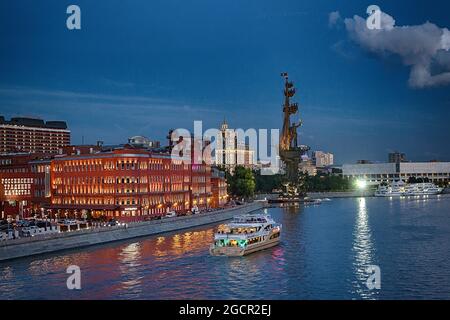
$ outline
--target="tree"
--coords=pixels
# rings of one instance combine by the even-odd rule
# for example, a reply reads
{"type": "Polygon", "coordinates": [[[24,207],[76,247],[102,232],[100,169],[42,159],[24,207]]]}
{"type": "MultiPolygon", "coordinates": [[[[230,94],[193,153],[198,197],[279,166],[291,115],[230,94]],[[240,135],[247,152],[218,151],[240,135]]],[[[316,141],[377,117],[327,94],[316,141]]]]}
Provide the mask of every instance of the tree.
{"type": "Polygon", "coordinates": [[[254,195],[256,183],[255,182],[255,178],[251,170],[246,168],[242,166],[237,166],[234,171],[234,173],[232,176],[227,170],[226,174],[226,178],[228,186],[228,191],[231,195],[239,197],[243,197],[248,198],[254,195]]]}
{"type": "Polygon", "coordinates": [[[282,189],[282,182],[283,176],[279,174],[271,175],[261,175],[260,171],[259,170],[255,170],[254,169],[253,174],[255,178],[255,191],[259,193],[270,193],[275,189],[282,189]]]}
{"type": "Polygon", "coordinates": [[[312,176],[306,175],[305,180],[305,187],[306,191],[311,192],[318,192],[339,191],[347,191],[352,189],[352,180],[344,178],[340,176],[325,174],[319,174],[312,176]]]}

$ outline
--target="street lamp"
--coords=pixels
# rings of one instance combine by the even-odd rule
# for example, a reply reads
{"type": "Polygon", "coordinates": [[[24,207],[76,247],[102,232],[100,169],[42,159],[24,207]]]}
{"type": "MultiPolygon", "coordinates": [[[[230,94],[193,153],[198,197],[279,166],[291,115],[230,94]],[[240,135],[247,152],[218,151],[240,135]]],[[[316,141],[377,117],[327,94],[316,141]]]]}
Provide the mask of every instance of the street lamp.
{"type": "Polygon", "coordinates": [[[10,225],[12,221],[12,219],[9,215],[7,219],[8,225],[8,240],[10,236],[10,225]]]}
{"type": "Polygon", "coordinates": [[[364,190],[367,186],[367,182],[364,180],[360,180],[362,179],[356,181],[356,185],[359,190],[364,190]]]}

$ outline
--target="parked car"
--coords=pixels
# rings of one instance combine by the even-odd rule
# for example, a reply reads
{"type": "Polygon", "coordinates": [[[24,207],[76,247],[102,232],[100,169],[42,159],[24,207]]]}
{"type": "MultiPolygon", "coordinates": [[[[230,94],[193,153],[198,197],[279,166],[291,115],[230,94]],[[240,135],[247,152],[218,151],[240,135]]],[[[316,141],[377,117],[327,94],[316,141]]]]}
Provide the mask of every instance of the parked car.
{"type": "Polygon", "coordinates": [[[118,222],[114,219],[112,219],[108,221],[106,225],[109,226],[114,226],[118,225],[118,222]]]}
{"type": "Polygon", "coordinates": [[[31,226],[29,227],[23,227],[21,230],[22,236],[27,237],[33,236],[39,229],[39,228],[35,226],[31,226]]]}
{"type": "Polygon", "coordinates": [[[36,224],[37,227],[40,228],[46,228],[51,227],[51,223],[47,221],[38,221],[36,224]]]}
{"type": "Polygon", "coordinates": [[[196,214],[200,213],[200,212],[197,206],[193,206],[191,210],[192,214],[196,214]]]}
{"type": "Polygon", "coordinates": [[[175,211],[169,211],[169,213],[168,211],[164,217],[163,215],[163,218],[167,218],[176,217],[177,215],[175,211]]]}

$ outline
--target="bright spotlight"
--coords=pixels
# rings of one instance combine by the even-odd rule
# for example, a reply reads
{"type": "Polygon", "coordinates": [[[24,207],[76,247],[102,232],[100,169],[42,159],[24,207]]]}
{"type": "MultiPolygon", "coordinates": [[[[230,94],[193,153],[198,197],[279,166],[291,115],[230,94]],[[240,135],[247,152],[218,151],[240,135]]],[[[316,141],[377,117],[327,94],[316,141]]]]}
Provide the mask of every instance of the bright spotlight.
{"type": "Polygon", "coordinates": [[[365,189],[367,185],[367,182],[364,180],[357,180],[356,183],[357,188],[360,189],[365,189]]]}

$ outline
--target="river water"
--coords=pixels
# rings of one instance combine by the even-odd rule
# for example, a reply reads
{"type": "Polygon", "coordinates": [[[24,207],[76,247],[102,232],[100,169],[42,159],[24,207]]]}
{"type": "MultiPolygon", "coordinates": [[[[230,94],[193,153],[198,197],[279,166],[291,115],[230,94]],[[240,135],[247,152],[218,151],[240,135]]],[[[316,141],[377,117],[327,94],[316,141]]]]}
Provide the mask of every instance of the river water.
{"type": "Polygon", "coordinates": [[[278,246],[243,257],[213,257],[207,252],[217,226],[207,226],[156,236],[135,239],[5,262],[0,263],[0,299],[450,299],[450,196],[430,196],[426,198],[359,198],[333,199],[317,206],[278,207],[264,209],[283,225],[282,242],[278,246]],[[69,265],[78,265],[81,271],[81,290],[68,290],[66,284],[68,276],[66,269],[69,265]],[[366,268],[371,265],[379,267],[379,289],[367,286],[367,280],[371,275],[366,268]]]}

